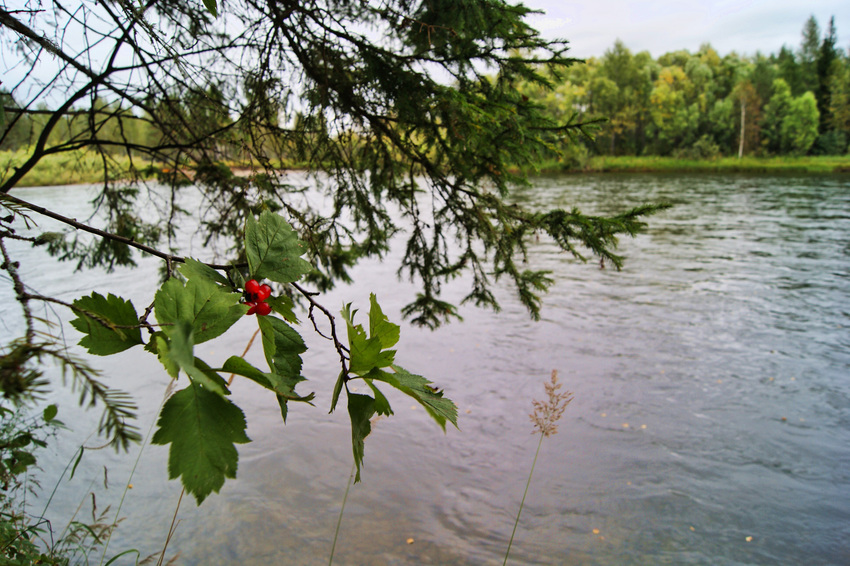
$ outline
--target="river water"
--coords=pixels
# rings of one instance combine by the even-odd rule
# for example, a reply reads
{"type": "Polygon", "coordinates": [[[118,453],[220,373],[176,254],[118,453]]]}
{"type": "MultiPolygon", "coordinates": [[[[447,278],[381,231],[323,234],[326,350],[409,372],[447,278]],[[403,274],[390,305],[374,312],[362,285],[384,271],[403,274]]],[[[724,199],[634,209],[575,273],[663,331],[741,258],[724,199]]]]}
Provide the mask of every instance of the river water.
{"type": "MultiPolygon", "coordinates": [[[[621,242],[627,263],[621,272],[568,258],[545,240],[531,244],[530,264],[552,270],[557,281],[546,299],[541,322],[532,322],[506,285],[497,289],[504,310],[498,313],[462,307],[463,320],[432,332],[403,325],[397,361],[441,386],[460,408],[459,428],[444,433],[407,399],[391,395],[395,416],[377,423],[367,441],[363,482],[351,487],[333,562],[340,565],[501,564],[537,446],[528,414],[554,368],[575,398],[560,422],[559,433],[544,440],[511,552],[511,564],[850,564],[850,179],[846,177],[689,176],[644,174],[543,177],[514,197],[532,207],[577,206],[586,213],[613,213],[644,202],[671,202],[676,206],[650,219],[647,233],[621,242]]],[[[330,346],[305,326],[301,330],[310,345],[301,392],[317,391],[316,406],[294,405],[284,427],[273,398],[250,383],[235,383],[233,399],[247,414],[251,444],[241,446],[238,478],[200,506],[184,498],[167,554],[179,565],[326,564],[352,463],[346,411],[326,414],[338,363],[330,346]]],[[[167,479],[165,447],[145,446],[119,515],[125,518],[110,544],[109,556],[134,547],[144,557],[161,549],[181,491],[178,483],[167,479]]],[[[131,297],[139,310],[149,303],[158,262],[144,259],[136,270],[74,274],[71,265],[54,266],[37,251],[14,247],[24,275],[35,290],[71,300],[93,290],[131,297]]],[[[136,447],[129,456],[89,450],[72,480],[62,479],[48,513],[58,531],[81,501],[88,514],[93,491],[100,511],[109,503],[113,514],[138,454],[136,447]]],[[[140,404],[140,424],[145,434],[153,422],[169,379],[151,356],[132,352],[95,361],[110,383],[133,392],[140,404]]],[[[369,263],[355,269],[355,285],[342,287],[321,298],[330,307],[351,301],[365,314],[373,290],[392,321],[416,288],[395,278],[398,251],[383,264],[369,263]]],[[[99,413],[78,411],[65,388],[52,397],[70,427],[42,458],[41,482],[51,490],[62,470],[94,428],[99,413]]],[[[90,188],[21,189],[17,195],[83,218],[90,188]]],[[[247,317],[223,339],[201,345],[199,355],[213,364],[241,352],[253,330],[247,317]]],[[[3,338],[21,333],[10,289],[3,288],[1,308],[3,338]]],[[[445,288],[448,301],[462,297],[467,289],[461,280],[445,288]]],[[[79,338],[68,324],[58,328],[71,344],[79,338]]],[[[247,355],[259,366],[263,356],[257,347],[247,355]]]]}

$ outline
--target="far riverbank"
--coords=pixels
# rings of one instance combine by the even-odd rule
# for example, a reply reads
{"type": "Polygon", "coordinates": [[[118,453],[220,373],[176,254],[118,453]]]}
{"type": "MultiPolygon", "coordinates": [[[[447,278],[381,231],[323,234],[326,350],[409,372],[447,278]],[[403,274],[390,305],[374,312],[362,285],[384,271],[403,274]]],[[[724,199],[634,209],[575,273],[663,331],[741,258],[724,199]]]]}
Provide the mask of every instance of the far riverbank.
{"type": "MultiPolygon", "coordinates": [[[[710,160],[691,160],[654,156],[593,156],[580,168],[552,160],[540,164],[531,174],[567,173],[571,174],[620,172],[687,173],[701,172],[720,173],[786,174],[823,174],[850,173],[850,155],[840,156],[770,157],[727,157],[710,160]]],[[[26,187],[98,183],[103,181],[103,169],[102,160],[92,152],[75,152],[46,157],[29,172],[16,187],[26,187]]],[[[8,176],[14,166],[25,161],[28,156],[22,152],[0,152],[0,177],[8,176]]],[[[144,174],[154,176],[157,168],[137,159],[133,166],[144,174]]],[[[237,174],[243,174],[252,169],[250,164],[232,162],[231,169],[237,174]]],[[[119,167],[124,166],[128,172],[131,165],[128,159],[115,159],[119,167]]],[[[288,168],[300,169],[296,166],[288,168]]]]}
{"type": "Polygon", "coordinates": [[[595,156],[590,158],[586,164],[580,167],[575,167],[553,161],[542,164],[539,168],[540,173],[596,173],[617,172],[630,173],[653,172],[685,173],[704,172],[724,173],[815,174],[850,173],[850,155],[843,156],[763,157],[726,157],[714,159],[693,160],[656,156],[595,156]]]}

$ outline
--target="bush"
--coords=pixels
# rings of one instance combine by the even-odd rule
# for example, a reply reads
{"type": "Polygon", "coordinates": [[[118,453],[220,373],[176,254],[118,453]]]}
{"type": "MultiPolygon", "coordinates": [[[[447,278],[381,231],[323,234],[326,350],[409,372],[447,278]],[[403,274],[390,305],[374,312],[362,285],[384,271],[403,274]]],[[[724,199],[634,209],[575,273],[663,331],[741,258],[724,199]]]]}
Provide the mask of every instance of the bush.
{"type": "Polygon", "coordinates": [[[673,153],[673,157],[678,159],[701,160],[713,160],[721,157],[721,152],[719,147],[711,136],[707,135],[702,135],[691,147],[679,149],[673,153]]]}
{"type": "Polygon", "coordinates": [[[846,134],[842,131],[838,130],[831,130],[820,135],[815,142],[812,148],[812,153],[816,155],[843,155],[848,149],[848,142],[846,134]]]}

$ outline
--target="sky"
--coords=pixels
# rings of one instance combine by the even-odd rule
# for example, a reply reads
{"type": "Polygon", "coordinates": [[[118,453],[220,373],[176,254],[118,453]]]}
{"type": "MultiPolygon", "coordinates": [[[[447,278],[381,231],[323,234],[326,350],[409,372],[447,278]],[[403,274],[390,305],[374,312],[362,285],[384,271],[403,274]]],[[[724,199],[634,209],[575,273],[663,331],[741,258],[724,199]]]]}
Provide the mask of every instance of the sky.
{"type": "Polygon", "coordinates": [[[814,14],[823,35],[828,25],[830,17],[834,16],[838,39],[837,47],[846,50],[850,47],[850,0],[619,0],[522,0],[530,8],[544,10],[547,14],[530,17],[528,21],[546,37],[568,39],[571,47],[569,54],[577,58],[601,57],[619,39],[634,53],[646,50],[655,58],[665,53],[682,49],[695,53],[703,43],[710,43],[721,56],[733,51],[745,55],[778,53],[784,44],[796,51],[800,47],[803,25],[814,14]]]}

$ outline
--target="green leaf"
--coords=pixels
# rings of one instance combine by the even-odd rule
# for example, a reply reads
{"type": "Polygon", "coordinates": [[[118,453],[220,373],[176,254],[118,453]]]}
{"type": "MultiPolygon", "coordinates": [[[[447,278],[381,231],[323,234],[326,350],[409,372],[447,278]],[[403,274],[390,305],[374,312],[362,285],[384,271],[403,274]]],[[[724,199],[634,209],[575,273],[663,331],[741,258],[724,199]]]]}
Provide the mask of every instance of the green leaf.
{"type": "Polygon", "coordinates": [[[283,321],[275,317],[263,317],[258,319],[258,323],[261,330],[264,352],[268,363],[272,371],[266,375],[276,393],[284,422],[288,411],[286,405],[287,400],[306,402],[311,402],[315,396],[314,392],[302,397],[296,394],[294,390],[297,384],[305,379],[301,374],[302,361],[300,354],[307,350],[300,334],[283,321]]]}
{"type": "Polygon", "coordinates": [[[375,400],[367,395],[348,393],[348,409],[351,421],[352,441],[353,454],[357,470],[356,469],[355,483],[360,481],[360,472],[363,461],[365,445],[365,439],[371,431],[371,426],[370,419],[375,413],[375,400]]]}
{"type": "Polygon", "coordinates": [[[335,384],[333,392],[332,399],[331,407],[329,413],[333,413],[335,409],[345,381],[345,372],[341,371],[335,384]]]}
{"type": "Polygon", "coordinates": [[[230,288],[230,284],[228,280],[216,270],[201,262],[192,258],[186,258],[184,263],[178,267],[178,271],[188,280],[199,278],[230,288]]]}
{"type": "Polygon", "coordinates": [[[370,336],[378,338],[383,349],[392,347],[398,342],[400,335],[400,326],[390,322],[377,302],[376,296],[373,292],[370,296],[370,310],[369,314],[370,324],[370,336]]]}
{"type": "Polygon", "coordinates": [[[75,473],[79,465],[84,454],[85,448],[84,446],[80,446],[78,455],[77,456],[71,469],[70,475],[69,476],[69,480],[74,478],[75,473]]]}
{"type": "Polygon", "coordinates": [[[201,385],[207,389],[221,395],[229,394],[225,381],[204,362],[193,355],[193,327],[189,321],[181,320],[172,327],[171,339],[169,343],[168,356],[172,362],[178,366],[189,376],[193,383],[201,385]]]}
{"type": "Polygon", "coordinates": [[[397,365],[392,365],[393,373],[377,370],[369,374],[367,378],[386,382],[414,399],[421,404],[432,418],[445,430],[445,425],[447,421],[451,423],[457,428],[457,407],[452,401],[444,397],[442,392],[430,385],[432,382],[421,376],[413,374],[397,365]]]}
{"type": "MultiPolygon", "coordinates": [[[[386,318],[378,306],[378,313],[374,316],[370,313],[370,328],[374,317],[376,329],[382,334],[368,337],[361,324],[355,325],[353,319],[358,310],[351,311],[349,303],[340,311],[347,324],[350,354],[349,369],[350,373],[362,376],[367,374],[375,368],[390,366],[394,360],[395,350],[383,350],[384,346],[381,340],[381,335],[385,336],[394,345],[398,339],[398,330],[394,336],[391,326],[396,326],[391,323],[386,322],[386,318]]],[[[373,302],[376,307],[377,302],[373,302]]]]}
{"type": "Polygon", "coordinates": [[[138,316],[132,303],[112,294],[105,297],[97,293],[92,293],[91,296],[79,298],[73,303],[77,317],[70,322],[72,326],[86,335],[78,343],[94,355],[111,355],[125,350],[143,342],[140,329],[138,316]]]}
{"type": "Polygon", "coordinates": [[[179,366],[177,365],[169,354],[169,342],[167,336],[162,332],[156,332],[146,346],[145,349],[155,354],[164,367],[168,375],[175,379],[179,376],[179,366]]]}
{"type": "Polygon", "coordinates": [[[267,389],[275,390],[267,374],[252,365],[243,358],[235,355],[227,359],[222,367],[222,371],[246,377],[257,383],[267,389]]]}
{"type": "MultiPolygon", "coordinates": [[[[286,423],[286,419],[288,414],[288,406],[287,402],[289,399],[277,394],[277,399],[279,406],[283,422],[286,423]]],[[[311,399],[313,395],[311,392],[311,399]]]]}
{"type": "Polygon", "coordinates": [[[380,390],[376,387],[371,379],[364,379],[364,380],[373,392],[375,400],[375,410],[377,414],[384,416],[390,416],[394,414],[387,399],[380,390]]]}
{"type": "Polygon", "coordinates": [[[281,315],[284,319],[296,325],[299,321],[294,311],[294,302],[287,296],[283,295],[276,297],[269,297],[265,300],[272,308],[274,312],[276,312],[281,315]]]}
{"type": "MultiPolygon", "coordinates": [[[[247,312],[248,307],[239,303],[240,294],[231,292],[204,278],[195,278],[187,280],[185,285],[175,277],[165,282],[156,294],[154,304],[157,321],[162,325],[172,325],[180,321],[187,321],[191,323],[194,331],[193,339],[195,344],[199,344],[222,334],[247,312]]],[[[170,336],[172,326],[164,326],[163,331],[170,336]]]]}
{"type": "Polygon", "coordinates": [[[245,244],[250,273],[257,279],[267,279],[281,283],[290,283],[296,281],[303,275],[313,270],[312,265],[300,257],[307,249],[290,225],[281,217],[269,211],[264,211],[257,222],[251,215],[247,218],[245,230],[245,244]]]}
{"type": "Polygon", "coordinates": [[[175,393],[165,404],[157,423],[158,428],[152,439],[152,444],[163,445],[170,444],[168,468],[171,480],[180,477],[186,490],[194,496],[199,506],[210,493],[219,491],[227,478],[236,478],[238,455],[235,444],[251,442],[245,433],[246,423],[243,411],[224,398],[193,383],[190,387],[175,393]]]}
{"type": "Polygon", "coordinates": [[[214,16],[212,17],[217,17],[218,13],[217,12],[217,4],[216,0],[203,0],[203,2],[208,11],[214,16]]]}
{"type": "Polygon", "coordinates": [[[58,407],[54,404],[50,404],[44,409],[43,414],[43,420],[48,423],[54,420],[58,413],[58,407]]]}
{"type": "Polygon", "coordinates": [[[301,375],[302,361],[300,354],[308,350],[300,334],[285,322],[275,317],[265,316],[267,317],[258,317],[258,323],[261,331],[263,347],[267,362],[275,375],[280,377],[290,388],[294,388],[297,383],[305,380],[301,375]]]}

